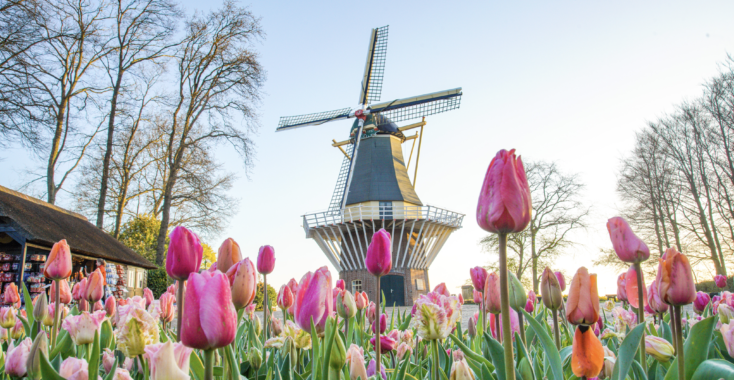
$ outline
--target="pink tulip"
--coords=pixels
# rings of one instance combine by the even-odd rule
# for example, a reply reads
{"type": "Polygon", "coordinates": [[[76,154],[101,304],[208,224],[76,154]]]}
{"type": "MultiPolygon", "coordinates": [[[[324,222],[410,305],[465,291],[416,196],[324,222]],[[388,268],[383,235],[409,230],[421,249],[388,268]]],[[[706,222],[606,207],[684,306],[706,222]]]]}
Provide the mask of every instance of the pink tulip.
{"type": "Polygon", "coordinates": [[[484,291],[484,286],[488,272],[483,268],[479,266],[470,269],[470,276],[474,287],[477,291],[482,292],[484,291]]]}
{"type": "Polygon", "coordinates": [[[88,380],[88,364],[86,360],[82,359],[78,359],[72,356],[73,357],[69,357],[62,362],[59,371],[59,375],[65,379],[74,380],[88,380]]]}
{"type": "Polygon", "coordinates": [[[72,298],[74,301],[78,301],[82,300],[85,296],[86,292],[86,286],[87,280],[88,279],[84,278],[83,279],[74,285],[72,289],[72,298]]]}
{"type": "Polygon", "coordinates": [[[25,334],[25,329],[21,319],[19,317],[16,321],[16,323],[13,327],[9,329],[9,334],[11,338],[17,340],[17,339],[21,339],[25,334]]]}
{"type": "Polygon", "coordinates": [[[77,305],[79,310],[89,310],[89,302],[85,299],[81,299],[77,305]]]}
{"type": "Polygon", "coordinates": [[[336,282],[335,287],[343,291],[344,290],[345,290],[346,285],[344,280],[342,279],[338,279],[336,282]]]}
{"type": "Polygon", "coordinates": [[[647,304],[645,307],[647,311],[648,308],[652,311],[651,314],[660,314],[665,313],[668,309],[668,305],[662,302],[662,300],[659,295],[657,285],[656,287],[654,282],[648,286],[647,291],[647,304]]]}
{"type": "Polygon", "coordinates": [[[102,362],[105,373],[109,373],[114,365],[116,360],[115,356],[113,351],[107,348],[106,347],[103,351],[102,356],[102,362]]]}
{"type": "Polygon", "coordinates": [[[445,283],[439,283],[433,290],[433,292],[449,297],[451,295],[445,283]]]}
{"type": "Polygon", "coordinates": [[[27,372],[27,361],[30,354],[32,343],[31,338],[26,338],[15,346],[15,342],[10,343],[5,360],[5,374],[19,378],[24,377],[27,372]]]}
{"type": "Polygon", "coordinates": [[[531,313],[534,311],[534,303],[530,300],[532,299],[528,299],[526,304],[525,308],[524,308],[526,312],[531,313]]]}
{"type": "Polygon", "coordinates": [[[628,301],[628,297],[626,289],[626,278],[627,274],[626,272],[619,275],[617,281],[617,299],[620,301],[628,301]]]}
{"type": "Polygon", "coordinates": [[[479,197],[476,216],[479,226],[486,231],[493,233],[506,233],[519,232],[525,229],[530,220],[532,207],[531,195],[521,158],[515,156],[515,149],[508,151],[502,150],[498,152],[489,165],[479,197]]]}
{"type": "Polygon", "coordinates": [[[203,255],[203,248],[199,240],[198,236],[183,226],[176,226],[169,236],[170,240],[166,261],[166,271],[169,276],[180,281],[186,281],[191,273],[197,273],[200,268],[203,255]]]}
{"type": "Polygon", "coordinates": [[[620,260],[630,263],[639,263],[648,259],[650,255],[650,251],[646,244],[635,235],[626,221],[620,217],[613,217],[607,221],[607,228],[615,251],[620,260]]]}
{"type": "Polygon", "coordinates": [[[125,306],[129,304],[130,303],[130,299],[126,298],[124,299],[122,299],[118,300],[118,306],[125,306]]]}
{"type": "Polygon", "coordinates": [[[727,279],[725,276],[721,275],[716,275],[714,278],[715,283],[717,287],[721,288],[725,288],[727,285],[727,279]]]}
{"type": "Polygon", "coordinates": [[[240,247],[236,241],[231,238],[227,238],[221,245],[218,250],[217,261],[208,269],[211,271],[219,270],[223,273],[226,273],[234,265],[242,260],[242,256],[240,247]]]}
{"type": "Polygon", "coordinates": [[[247,319],[252,320],[255,318],[254,313],[256,308],[256,304],[254,303],[252,303],[246,307],[245,308],[245,315],[249,318],[247,319]]]}
{"type": "Polygon", "coordinates": [[[565,278],[564,276],[560,271],[558,271],[554,273],[558,281],[561,291],[562,293],[566,288],[565,278]]]}
{"type": "Polygon", "coordinates": [[[412,354],[413,350],[411,346],[408,344],[403,342],[398,345],[398,347],[396,353],[398,360],[403,360],[406,356],[408,357],[412,354]]]}
{"type": "MultiPolygon", "coordinates": [[[[20,298],[17,287],[15,283],[11,282],[10,284],[6,286],[3,295],[3,299],[5,303],[12,304],[14,305],[20,302],[20,298]]],[[[19,309],[19,304],[15,306],[19,309]]]]}
{"type": "Polygon", "coordinates": [[[70,248],[65,239],[54,244],[46,261],[43,273],[46,278],[53,280],[62,280],[70,277],[72,270],[72,265],[70,248]]]}
{"type": "Polygon", "coordinates": [[[237,310],[248,306],[254,301],[257,285],[257,275],[253,264],[248,257],[230,267],[226,274],[231,285],[231,300],[237,310]]]}
{"type": "Polygon", "coordinates": [[[197,273],[191,273],[188,280],[189,284],[185,295],[182,325],[181,342],[188,347],[204,350],[208,350],[226,346],[233,342],[237,327],[237,313],[233,304],[229,281],[223,273],[218,271],[214,273],[207,272],[197,273]]]}
{"type": "Polygon", "coordinates": [[[327,318],[332,315],[333,307],[333,300],[330,292],[332,287],[331,280],[331,274],[326,266],[320,268],[314,273],[310,272],[306,273],[301,280],[298,291],[295,298],[294,311],[295,320],[302,330],[312,334],[319,333],[323,333],[327,318]],[[311,322],[312,318],[317,331],[311,331],[311,322]]]}
{"type": "Polygon", "coordinates": [[[274,269],[275,261],[274,252],[274,248],[268,244],[264,246],[260,247],[257,260],[257,268],[258,272],[264,275],[270,274],[274,269]]]}
{"type": "Polygon", "coordinates": [[[190,356],[193,350],[180,343],[173,343],[169,340],[168,342],[149,345],[145,347],[145,356],[150,364],[150,380],[189,380],[190,356]]]}
{"type": "Polygon", "coordinates": [[[674,246],[666,251],[666,259],[659,259],[662,265],[661,278],[659,284],[659,293],[663,301],[669,305],[678,306],[690,304],[696,299],[696,294],[695,285],[690,264],[686,256],[678,251],[674,246]]]}
{"type": "Polygon", "coordinates": [[[376,318],[376,306],[374,302],[369,302],[369,306],[367,308],[366,315],[370,324],[372,324],[376,318]]]}
{"type": "Polygon", "coordinates": [[[464,304],[464,299],[462,294],[460,292],[458,296],[459,304],[462,305],[464,304]]]}
{"type": "MultiPolygon", "coordinates": [[[[59,290],[60,288],[60,303],[65,304],[69,304],[72,300],[72,293],[69,287],[68,280],[59,280],[60,285],[59,290]]],[[[48,296],[51,301],[55,300],[56,281],[52,281],[49,290],[49,294],[48,296]]]]}
{"type": "Polygon", "coordinates": [[[642,284],[638,285],[637,273],[635,267],[636,266],[630,266],[625,277],[625,288],[626,294],[628,301],[632,307],[637,308],[639,307],[639,301],[638,286],[642,286],[643,294],[643,298],[642,302],[643,306],[647,303],[647,293],[644,281],[644,272],[640,274],[642,274],[642,284]]]}
{"type": "Polygon", "coordinates": [[[480,304],[482,300],[483,296],[482,292],[475,290],[473,290],[473,302],[476,304],[480,304]]]}
{"type": "Polygon", "coordinates": [[[486,312],[493,314],[498,314],[501,312],[500,295],[500,280],[499,275],[495,272],[491,272],[487,277],[484,288],[484,305],[486,312]]]}
{"type": "Polygon", "coordinates": [[[150,305],[155,299],[155,298],[152,292],[149,288],[145,287],[143,291],[143,297],[145,300],[146,304],[146,308],[150,306],[150,305]]]}
{"type": "Polygon", "coordinates": [[[62,323],[62,328],[68,331],[73,341],[77,345],[92,343],[94,339],[95,332],[100,330],[101,325],[106,316],[106,311],[98,311],[91,313],[84,311],[79,315],[69,316],[64,319],[62,323]]]}
{"type": "Polygon", "coordinates": [[[176,306],[174,306],[175,300],[175,296],[171,295],[171,294],[167,292],[160,296],[159,305],[161,312],[159,317],[163,323],[167,323],[172,322],[176,310],[176,306]]]}
{"type": "Polygon", "coordinates": [[[105,310],[104,304],[103,304],[101,300],[95,302],[93,306],[93,310],[91,311],[96,311],[105,310]]]}
{"type": "Polygon", "coordinates": [[[113,316],[115,314],[116,308],[116,298],[111,296],[106,299],[104,308],[106,312],[106,316],[109,318],[113,316]]]}
{"type": "MultiPolygon", "coordinates": [[[[519,322],[519,318],[518,314],[514,309],[510,309],[510,324],[512,336],[512,339],[514,342],[515,334],[519,333],[520,329],[519,322]]],[[[499,328],[499,332],[497,332],[497,327],[495,324],[495,318],[488,318],[490,323],[490,330],[494,338],[498,340],[498,334],[502,334],[502,318],[500,318],[499,328]]]]}
{"type": "Polygon", "coordinates": [[[282,285],[278,294],[277,301],[278,306],[284,311],[289,309],[294,303],[294,296],[290,288],[286,285],[282,285]]]}
{"type": "MultiPolygon", "coordinates": [[[[383,313],[380,316],[379,320],[380,324],[380,334],[384,333],[386,329],[387,325],[387,315],[383,313]]],[[[372,324],[372,332],[375,333],[377,323],[376,319],[372,324]]]]}
{"type": "Polygon", "coordinates": [[[567,321],[576,325],[591,325],[597,322],[599,318],[599,300],[597,288],[596,274],[589,274],[585,267],[580,267],[572,280],[569,291],[566,312],[567,321]]]}
{"type": "MultiPolygon", "coordinates": [[[[55,303],[49,303],[47,311],[48,309],[47,317],[42,320],[43,325],[48,327],[53,326],[54,322],[55,303]]],[[[62,307],[60,310],[60,321],[64,320],[68,314],[68,308],[64,307],[62,303],[62,307]]]]}
{"type": "Polygon", "coordinates": [[[369,302],[365,295],[364,296],[362,292],[358,292],[354,295],[355,297],[355,303],[358,310],[362,310],[367,306],[369,302]]]}
{"type": "Polygon", "coordinates": [[[711,301],[711,297],[707,293],[700,291],[699,290],[696,294],[696,298],[693,303],[693,307],[695,312],[699,314],[703,313],[706,307],[709,303],[711,301]]]}
{"type": "Polygon", "coordinates": [[[85,294],[84,298],[90,303],[94,303],[98,301],[103,297],[104,293],[104,288],[105,280],[104,276],[99,268],[90,274],[86,284],[85,294]]]}
{"type": "Polygon", "coordinates": [[[368,271],[375,276],[380,277],[389,273],[392,268],[392,244],[390,234],[383,228],[374,234],[367,251],[365,262],[368,271]]]}
{"type": "Polygon", "coordinates": [[[294,315],[295,301],[295,296],[297,295],[298,289],[298,282],[294,279],[296,278],[292,278],[288,281],[287,286],[289,287],[294,298],[294,303],[289,307],[288,312],[290,315],[294,315]]]}
{"type": "Polygon", "coordinates": [[[350,380],[356,380],[359,378],[363,380],[368,379],[367,375],[366,370],[364,359],[364,355],[361,348],[355,344],[352,344],[347,352],[347,359],[346,361],[349,366],[350,380]]]}
{"type": "MultiPolygon", "coordinates": [[[[386,353],[392,351],[397,348],[399,336],[399,330],[392,330],[389,334],[380,337],[380,347],[382,353],[386,353]]],[[[370,340],[371,346],[375,347],[376,340],[373,336],[370,340]]]]}
{"type": "Polygon", "coordinates": [[[734,321],[730,322],[732,323],[726,324],[722,324],[720,331],[721,331],[727,351],[730,356],[734,356],[734,321]]]}

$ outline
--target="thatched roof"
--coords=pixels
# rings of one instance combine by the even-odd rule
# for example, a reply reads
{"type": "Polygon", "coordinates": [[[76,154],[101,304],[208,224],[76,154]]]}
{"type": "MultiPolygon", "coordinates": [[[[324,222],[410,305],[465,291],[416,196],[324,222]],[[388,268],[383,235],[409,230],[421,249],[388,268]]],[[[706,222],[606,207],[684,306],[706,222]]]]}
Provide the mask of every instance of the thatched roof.
{"type": "Polygon", "coordinates": [[[29,196],[0,186],[0,219],[11,225],[26,238],[28,242],[50,247],[56,242],[65,239],[71,248],[71,252],[95,258],[101,258],[113,262],[151,269],[157,268],[156,266],[117,240],[101,229],[92,224],[83,216],[29,196]]]}

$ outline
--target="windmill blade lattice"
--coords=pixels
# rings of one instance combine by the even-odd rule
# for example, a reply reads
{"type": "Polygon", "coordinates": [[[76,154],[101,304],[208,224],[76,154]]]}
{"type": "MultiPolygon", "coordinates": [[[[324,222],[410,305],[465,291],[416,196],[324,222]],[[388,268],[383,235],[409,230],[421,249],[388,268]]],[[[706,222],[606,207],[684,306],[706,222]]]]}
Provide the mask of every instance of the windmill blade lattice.
{"type": "Polygon", "coordinates": [[[364,74],[361,85],[360,93],[359,104],[368,104],[380,101],[386,58],[388,35],[388,26],[378,28],[374,29],[370,40],[364,74]]]}
{"type": "Polygon", "coordinates": [[[347,118],[352,115],[352,108],[348,107],[331,111],[316,113],[292,116],[281,117],[276,131],[286,130],[311,125],[317,125],[336,120],[347,118]]]}
{"type": "Polygon", "coordinates": [[[394,122],[398,122],[445,112],[460,108],[461,98],[463,94],[461,88],[451,90],[443,91],[410,98],[401,99],[390,102],[386,102],[369,106],[370,113],[378,113],[394,122]]]}

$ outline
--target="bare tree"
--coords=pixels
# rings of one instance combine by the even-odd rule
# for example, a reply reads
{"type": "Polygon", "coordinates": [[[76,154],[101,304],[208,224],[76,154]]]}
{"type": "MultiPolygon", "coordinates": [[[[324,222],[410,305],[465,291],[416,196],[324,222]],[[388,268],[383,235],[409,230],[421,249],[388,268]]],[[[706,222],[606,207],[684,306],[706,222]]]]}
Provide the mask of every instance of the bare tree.
{"type": "Polygon", "coordinates": [[[175,200],[174,189],[182,174],[183,162],[195,150],[204,150],[211,144],[221,141],[229,142],[241,156],[245,165],[251,163],[252,143],[247,132],[257,126],[253,106],[258,101],[264,74],[252,45],[263,35],[259,22],[249,11],[228,0],[222,8],[204,17],[198,15],[186,23],[186,36],[176,55],[178,82],[176,94],[172,103],[170,128],[167,132],[166,164],[168,168],[164,186],[161,223],[157,246],[156,263],[161,265],[163,261],[165,242],[171,217],[171,208],[175,200]],[[246,130],[242,130],[235,127],[234,116],[242,117],[246,130]]]}
{"type": "MultiPolygon", "coordinates": [[[[551,259],[562,254],[563,250],[575,244],[568,236],[572,231],[586,227],[586,219],[590,212],[590,208],[583,205],[581,197],[584,186],[576,174],[569,175],[562,173],[554,163],[540,161],[526,163],[526,171],[530,188],[533,205],[532,217],[528,228],[524,231],[508,238],[508,246],[517,260],[516,275],[519,279],[529,267],[531,269],[533,289],[538,293],[540,272],[544,266],[550,264],[551,259]]],[[[497,238],[495,234],[489,234],[481,241],[487,251],[495,251],[497,246],[497,238]]]]}

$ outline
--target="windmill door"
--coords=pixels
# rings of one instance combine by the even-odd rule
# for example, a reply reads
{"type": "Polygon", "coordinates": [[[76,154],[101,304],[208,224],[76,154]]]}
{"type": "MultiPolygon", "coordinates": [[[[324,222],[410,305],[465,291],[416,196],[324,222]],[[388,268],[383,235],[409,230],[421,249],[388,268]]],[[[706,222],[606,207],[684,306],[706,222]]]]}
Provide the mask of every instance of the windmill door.
{"type": "Polygon", "coordinates": [[[385,304],[386,307],[399,306],[405,306],[405,300],[404,277],[397,275],[386,275],[380,278],[380,291],[384,294],[386,303],[385,304]]]}

